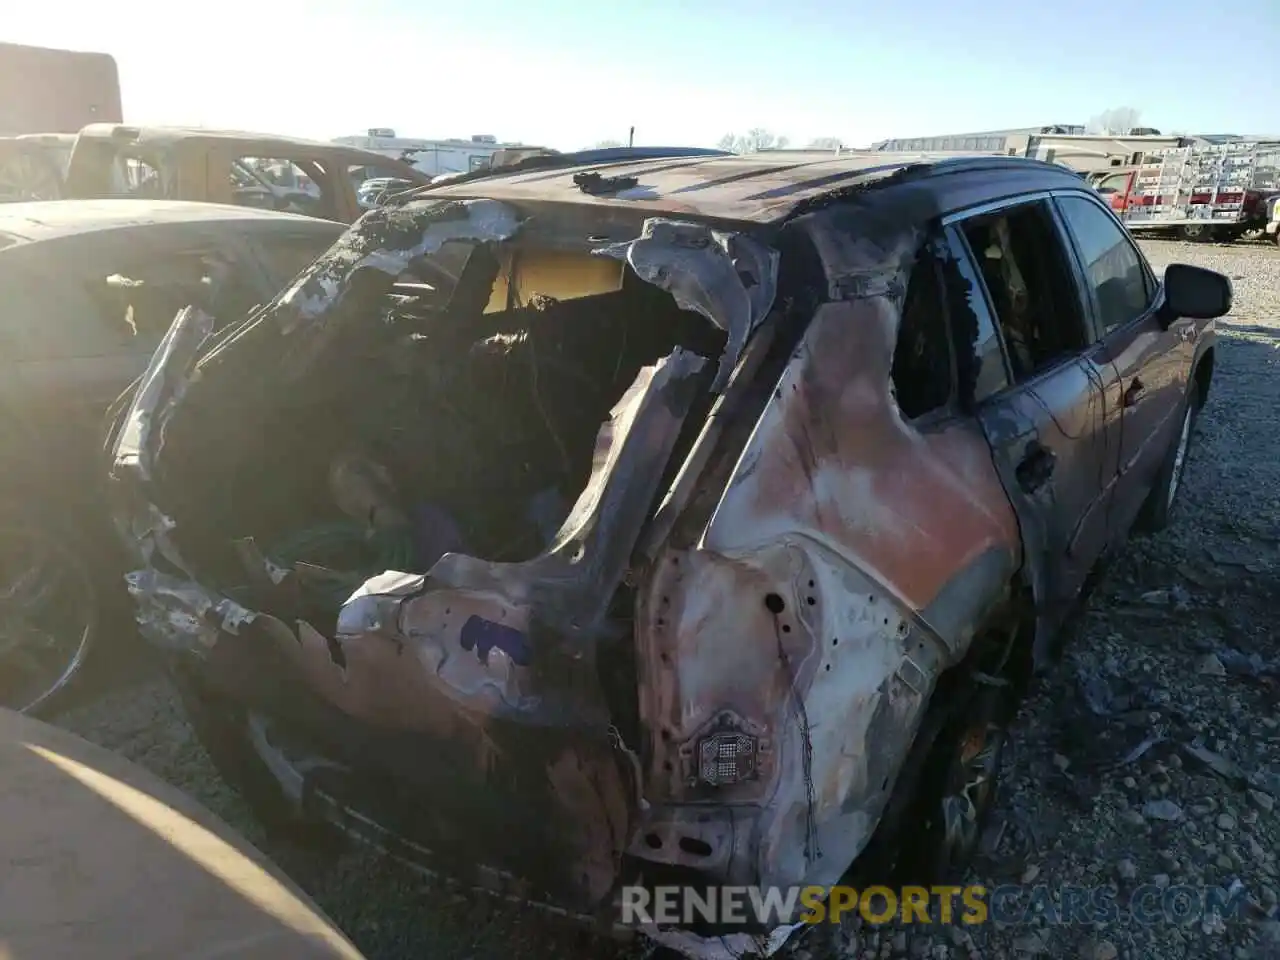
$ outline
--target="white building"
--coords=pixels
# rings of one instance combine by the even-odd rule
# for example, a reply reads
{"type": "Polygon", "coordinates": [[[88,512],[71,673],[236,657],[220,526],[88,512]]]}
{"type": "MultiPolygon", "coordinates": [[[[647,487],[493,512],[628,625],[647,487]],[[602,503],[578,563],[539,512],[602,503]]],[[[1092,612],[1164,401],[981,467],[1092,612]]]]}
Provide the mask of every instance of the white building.
{"type": "Polygon", "coordinates": [[[364,136],[346,136],[334,138],[333,142],[369,150],[390,157],[404,160],[429,176],[466,172],[488,166],[494,154],[501,150],[525,145],[517,143],[501,143],[492,135],[476,135],[466,140],[455,138],[435,140],[396,137],[395,130],[384,128],[370,128],[364,136]]]}

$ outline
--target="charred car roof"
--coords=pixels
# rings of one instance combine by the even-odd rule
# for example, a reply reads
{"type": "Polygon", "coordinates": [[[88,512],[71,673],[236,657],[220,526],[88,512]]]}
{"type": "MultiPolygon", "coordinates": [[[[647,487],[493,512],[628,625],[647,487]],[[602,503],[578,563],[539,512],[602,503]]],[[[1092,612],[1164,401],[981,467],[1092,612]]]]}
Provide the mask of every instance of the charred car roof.
{"type": "Polygon", "coordinates": [[[473,180],[449,182],[399,196],[397,203],[420,197],[448,199],[490,198],[514,203],[549,203],[634,209],[647,216],[662,214],[761,224],[780,222],[836,194],[890,183],[936,181],[936,189],[959,191],[954,199],[943,197],[941,207],[963,206],[1046,186],[1081,187],[1081,178],[1055,165],[1018,157],[868,151],[848,154],[774,155],[767,152],[744,156],[676,158],[505,171],[473,180]]]}

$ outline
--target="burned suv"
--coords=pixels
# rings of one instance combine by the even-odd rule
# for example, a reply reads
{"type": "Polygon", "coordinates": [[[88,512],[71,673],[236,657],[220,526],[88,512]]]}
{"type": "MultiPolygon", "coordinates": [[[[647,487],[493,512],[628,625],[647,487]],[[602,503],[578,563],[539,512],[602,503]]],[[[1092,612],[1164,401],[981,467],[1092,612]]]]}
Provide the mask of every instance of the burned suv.
{"type": "MultiPolygon", "coordinates": [[[[1230,281],[1210,271],[1175,264],[1160,279],[1098,196],[1068,170],[1021,159],[877,155],[693,158],[494,172],[403,195],[367,215],[281,295],[212,349],[198,350],[212,319],[194,308],[181,312],[115,434],[114,477],[120,522],[141,565],[129,578],[142,630],[164,651],[201,738],[267,821],[330,826],[420,865],[606,923],[623,884],[829,885],[860,864],[952,871],[970,852],[994,784],[1005,722],[1021,682],[1047,659],[1098,566],[1134,527],[1167,523],[1214,367],[1214,319],[1231,308],[1230,281]]],[[[793,925],[783,917],[772,929],[644,928],[655,939],[704,957],[776,949],[793,925]]]]}

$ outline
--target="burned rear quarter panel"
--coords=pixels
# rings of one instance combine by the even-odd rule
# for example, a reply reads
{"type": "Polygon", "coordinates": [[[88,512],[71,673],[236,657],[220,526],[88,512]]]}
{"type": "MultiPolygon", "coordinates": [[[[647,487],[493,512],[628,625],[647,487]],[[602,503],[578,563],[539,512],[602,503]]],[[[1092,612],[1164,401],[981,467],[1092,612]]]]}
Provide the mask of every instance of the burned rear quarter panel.
{"type": "Polygon", "coordinates": [[[981,620],[1000,600],[1022,561],[1017,522],[977,423],[959,415],[941,417],[928,426],[903,421],[890,390],[890,370],[906,279],[925,236],[930,194],[885,190],[803,217],[788,227],[809,232],[824,264],[829,288],[778,383],[708,524],[694,543],[668,543],[642,592],[637,620],[641,717],[647,739],[647,800],[631,853],[652,862],[687,867],[730,883],[833,883],[869,841],[940,673],[963,657],[981,620]],[[757,779],[731,786],[707,787],[697,779],[697,742],[711,728],[734,729],[759,737],[757,779]]]}

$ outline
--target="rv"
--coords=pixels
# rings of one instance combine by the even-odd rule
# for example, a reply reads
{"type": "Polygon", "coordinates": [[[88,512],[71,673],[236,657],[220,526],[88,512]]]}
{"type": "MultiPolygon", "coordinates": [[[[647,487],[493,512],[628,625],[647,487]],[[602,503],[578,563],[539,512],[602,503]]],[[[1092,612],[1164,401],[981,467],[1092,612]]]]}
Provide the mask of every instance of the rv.
{"type": "Polygon", "coordinates": [[[467,139],[450,139],[434,140],[397,137],[393,128],[370,128],[364,136],[347,136],[335,138],[333,142],[370,151],[407,162],[421,172],[431,177],[449,174],[465,173],[490,166],[495,154],[514,148],[525,148],[522,144],[500,143],[493,135],[475,135],[467,139]]]}

